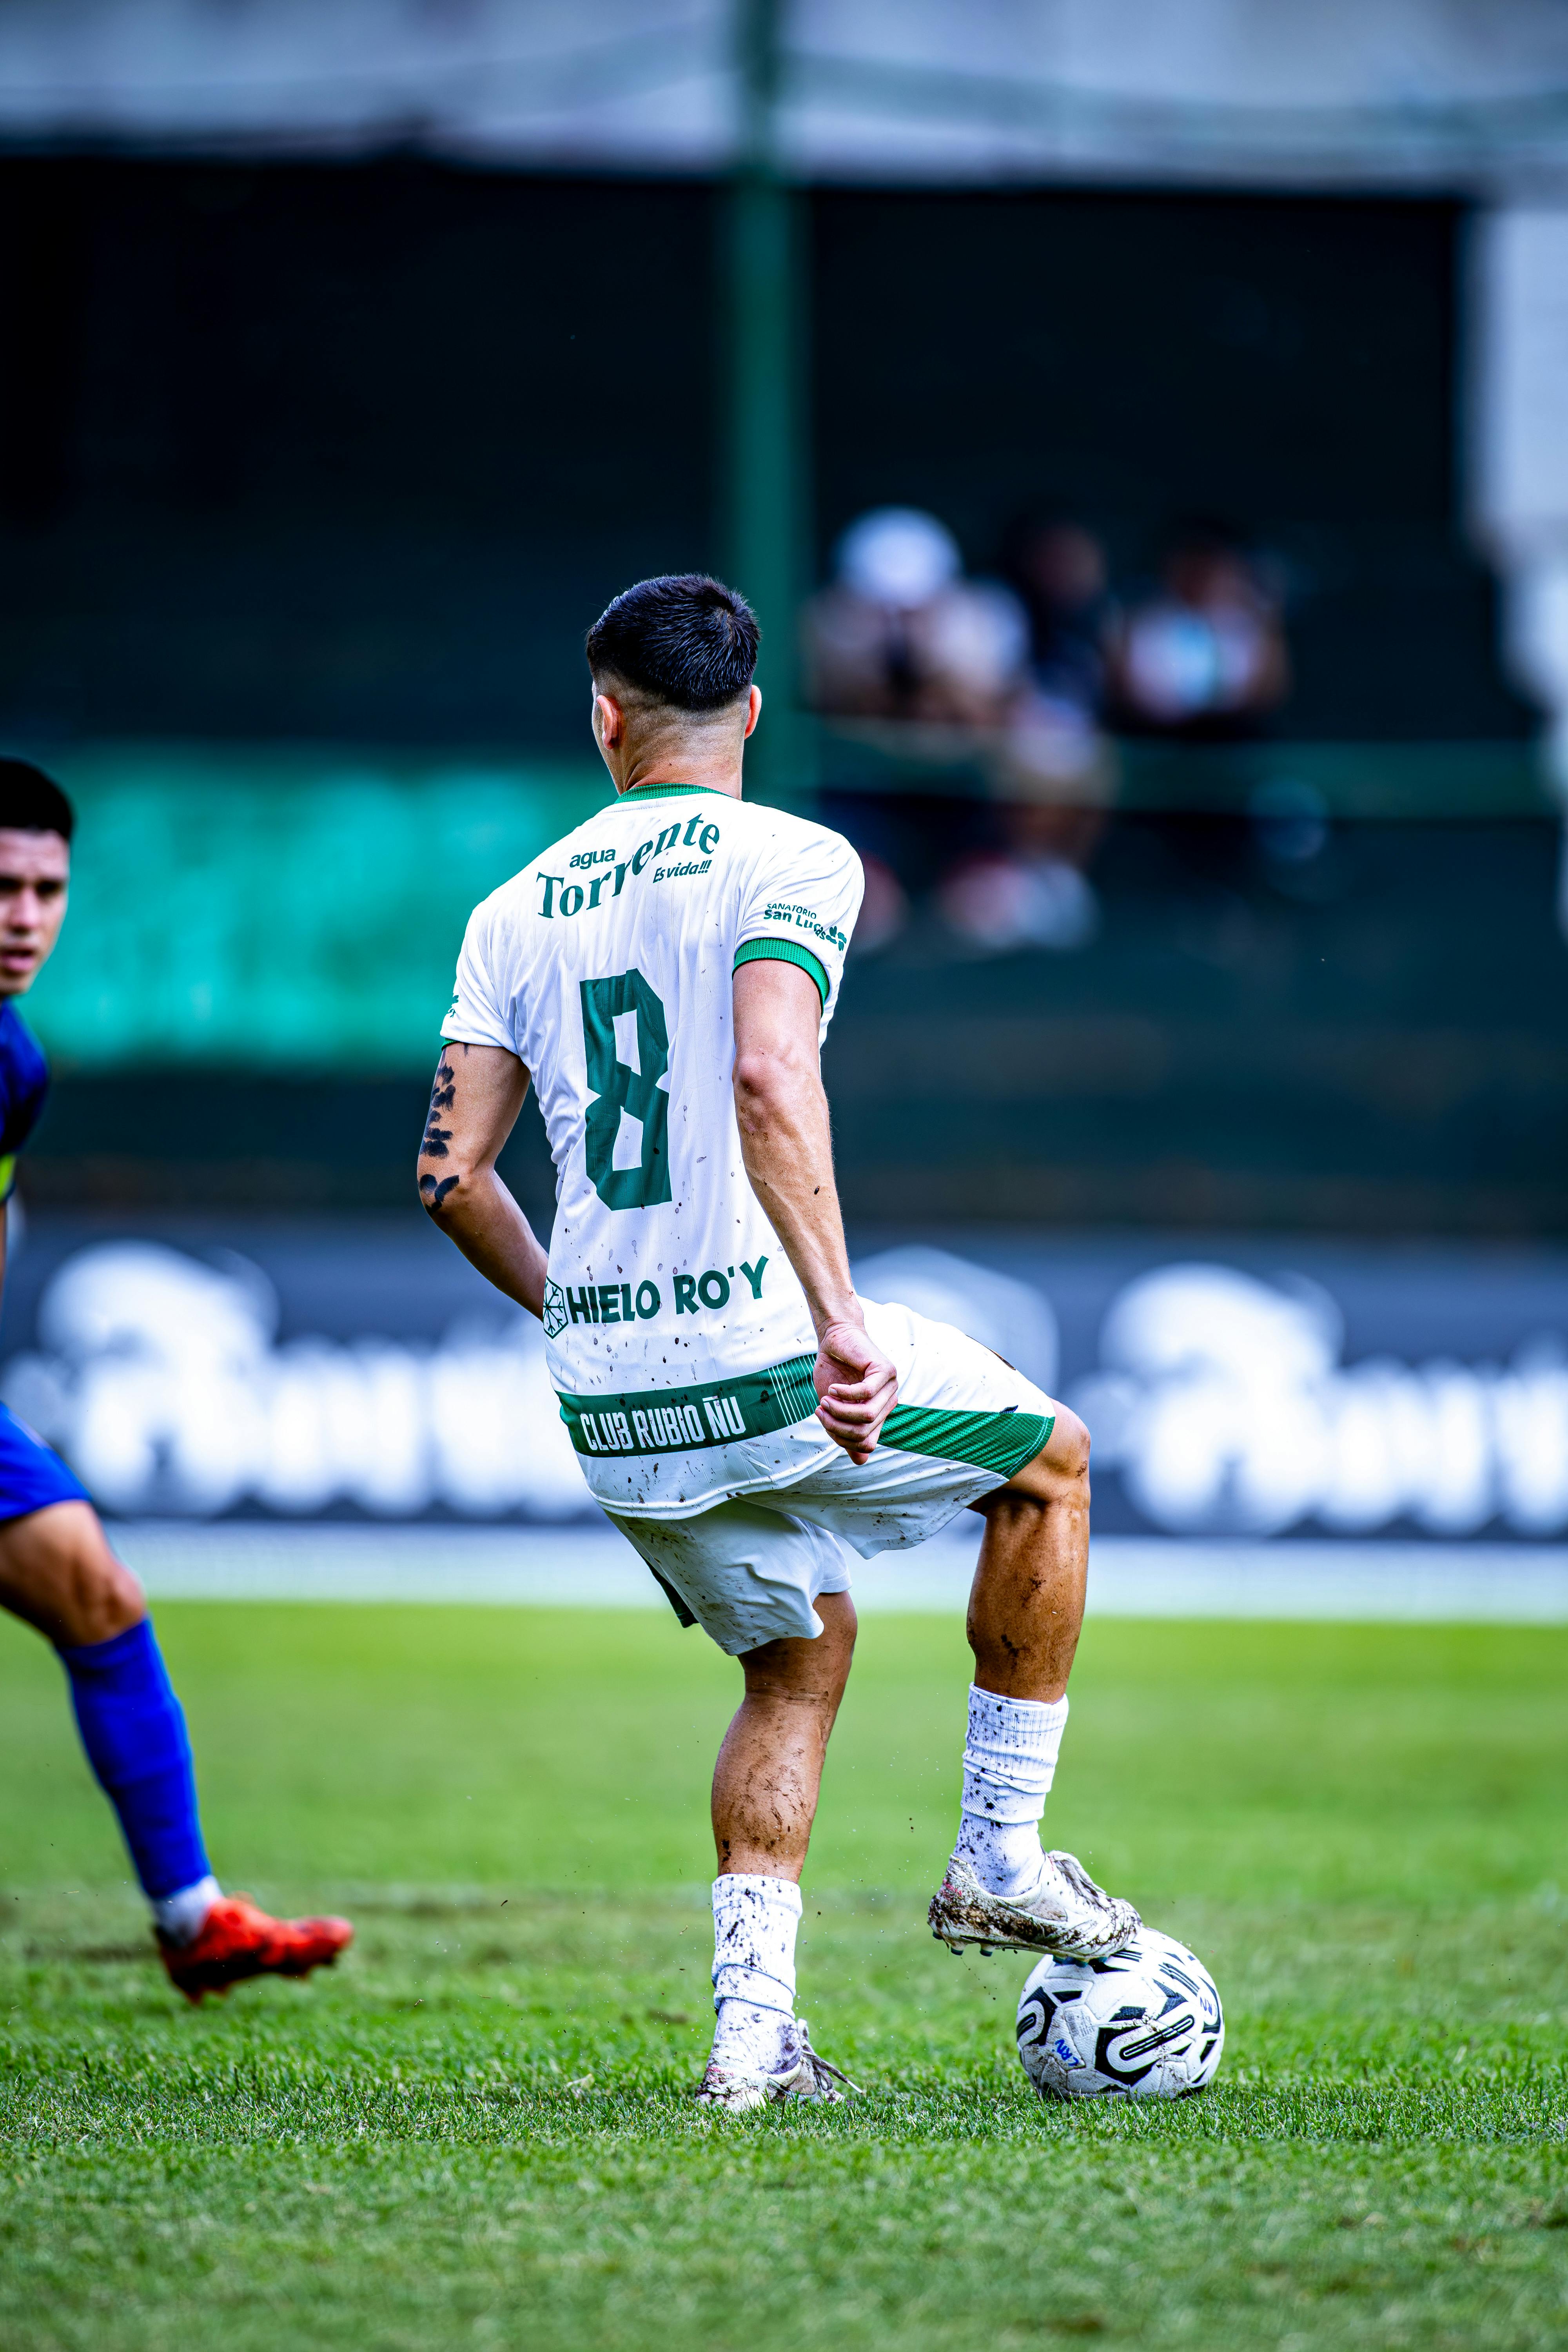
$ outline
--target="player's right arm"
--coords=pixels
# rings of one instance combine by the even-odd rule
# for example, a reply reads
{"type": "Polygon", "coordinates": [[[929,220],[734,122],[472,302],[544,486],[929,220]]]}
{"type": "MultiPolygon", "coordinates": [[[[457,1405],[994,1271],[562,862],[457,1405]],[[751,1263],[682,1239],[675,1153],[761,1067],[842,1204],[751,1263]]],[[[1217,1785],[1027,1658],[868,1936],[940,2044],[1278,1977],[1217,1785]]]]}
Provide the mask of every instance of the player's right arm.
{"type": "Polygon", "coordinates": [[[857,1464],[868,1461],[897,1398],[896,1369],[869,1339],[851,1279],[832,1161],[828,1108],[820,1075],[818,1044],[821,1002],[815,981],[795,964],[779,960],[746,962],[733,974],[734,1098],[743,1160],[751,1184],[800,1280],[817,1335],[818,1420],[857,1464]]]}
{"type": "Polygon", "coordinates": [[[496,1161],[526,1098],[530,1074],[517,1055],[496,1046],[447,1043],[441,1053],[417,1162],[417,1187],[423,1206],[475,1266],[500,1291],[539,1317],[542,1315],[547,1255],[496,1169],[496,1161]]]}

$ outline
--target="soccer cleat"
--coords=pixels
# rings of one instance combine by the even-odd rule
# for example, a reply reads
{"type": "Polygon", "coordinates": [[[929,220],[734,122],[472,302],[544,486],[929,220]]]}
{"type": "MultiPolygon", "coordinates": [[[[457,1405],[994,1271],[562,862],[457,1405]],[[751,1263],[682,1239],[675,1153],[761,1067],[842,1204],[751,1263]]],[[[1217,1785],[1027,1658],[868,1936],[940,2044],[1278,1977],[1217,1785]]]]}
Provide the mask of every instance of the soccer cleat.
{"type": "Polygon", "coordinates": [[[765,2077],[766,2094],[771,2103],[784,2105],[794,2098],[827,2104],[842,2104],[845,2091],[858,2092],[861,2086],[855,2084],[847,2074],[814,2052],[805,2019],[797,2021],[797,2056],[792,2067],[765,2077]]]}
{"type": "Polygon", "coordinates": [[[698,2105],[707,2110],[741,2114],[757,2111],[767,2104],[768,2075],[742,2074],[722,2068],[710,2059],[696,2095],[698,2105]]]}
{"type": "Polygon", "coordinates": [[[978,1946],[984,1955],[997,1948],[1012,1948],[1086,1961],[1117,1952],[1136,1935],[1142,1922],[1132,1906],[1100,1890],[1073,1855],[1058,1851],[1046,1854],[1046,1872],[1038,1886],[1020,1901],[1005,1898],[985,1890],[969,1862],[957,1854],[951,1859],[942,1888],[931,1903],[928,1917],[933,1935],[956,1955],[966,1946],[978,1946]]]}
{"type": "Polygon", "coordinates": [[[858,2091],[860,2087],[813,2049],[805,2020],[797,2021],[797,2053],[792,2064],[775,2073],[742,2074],[724,2069],[710,2060],[697,2095],[699,2105],[734,2114],[755,2112],[767,2105],[783,2105],[794,2100],[841,2105],[845,2090],[858,2091]]]}
{"type": "Polygon", "coordinates": [[[317,1967],[332,1964],[353,1938],[353,1927],[344,1919],[331,1916],[289,1920],[275,1919],[243,1894],[222,1895],[213,1905],[196,1937],[183,1945],[155,1930],[162,1960],[174,1985],[197,2005],[207,1992],[225,1994],[232,1984],[264,1973],[302,1978],[317,1967]]]}

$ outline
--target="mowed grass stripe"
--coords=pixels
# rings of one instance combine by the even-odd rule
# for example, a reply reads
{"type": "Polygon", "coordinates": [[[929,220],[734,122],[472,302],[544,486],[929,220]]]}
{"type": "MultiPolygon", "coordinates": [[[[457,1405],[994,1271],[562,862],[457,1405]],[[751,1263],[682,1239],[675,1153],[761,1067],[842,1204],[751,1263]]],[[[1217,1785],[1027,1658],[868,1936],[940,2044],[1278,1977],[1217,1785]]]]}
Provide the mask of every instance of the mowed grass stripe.
{"type": "Polygon", "coordinates": [[[922,1906],[952,1832],[968,1661],[960,1627],[924,1618],[868,1623],[829,1772],[802,1938],[803,2007],[870,2095],[839,2112],[703,2124],[689,2104],[708,2018],[706,1780],[736,1676],[705,1644],[646,1614],[184,1605],[158,1612],[203,1757],[214,1849],[226,1877],[291,1904],[351,1901],[362,1933],[344,1968],[308,1987],[257,1986],[193,2014],[141,1955],[142,1927],[108,1822],[74,1752],[58,1666],[22,1629],[0,1625],[0,2340],[5,2347],[211,2345],[742,2347],[1032,2344],[1075,2334],[1156,2345],[1517,2346],[1568,2341],[1568,1866],[1563,1834],[1568,1635],[1541,1631],[1104,1624],[1089,1630],[1049,1829],[1210,1960],[1228,2001],[1230,2048],[1215,2093],[1174,2106],[1049,2109],[1033,2099],[1010,2050],[1020,1959],[952,1961],[923,1931],[922,1906]]]}

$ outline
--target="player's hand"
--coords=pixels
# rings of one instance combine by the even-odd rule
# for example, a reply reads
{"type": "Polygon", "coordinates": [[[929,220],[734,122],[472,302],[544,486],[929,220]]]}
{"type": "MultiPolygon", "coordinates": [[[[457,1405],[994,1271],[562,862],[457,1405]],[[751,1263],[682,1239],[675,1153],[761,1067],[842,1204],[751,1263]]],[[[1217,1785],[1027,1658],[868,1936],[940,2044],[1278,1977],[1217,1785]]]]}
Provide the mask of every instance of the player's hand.
{"type": "Polygon", "coordinates": [[[841,1322],[829,1325],[821,1336],[814,1377],[819,1402],[816,1416],[826,1430],[858,1465],[869,1460],[886,1420],[897,1402],[897,1370],[869,1339],[862,1324],[841,1322]]]}

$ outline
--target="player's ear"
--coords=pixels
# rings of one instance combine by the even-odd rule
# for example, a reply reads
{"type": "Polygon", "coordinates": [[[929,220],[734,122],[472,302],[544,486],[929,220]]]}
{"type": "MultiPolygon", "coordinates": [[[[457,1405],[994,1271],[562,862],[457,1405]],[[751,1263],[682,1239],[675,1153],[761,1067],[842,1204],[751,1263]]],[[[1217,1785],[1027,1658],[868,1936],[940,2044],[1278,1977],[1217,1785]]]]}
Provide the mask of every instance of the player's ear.
{"type": "Polygon", "coordinates": [[[595,697],[593,713],[593,729],[601,748],[607,751],[620,740],[625,730],[624,714],[615,698],[597,692],[595,697]]]}
{"type": "Polygon", "coordinates": [[[759,688],[753,683],[749,689],[748,710],[743,740],[750,737],[757,726],[762,708],[763,698],[759,688]]]}

